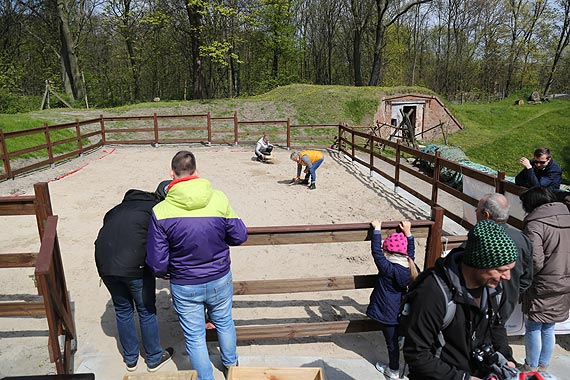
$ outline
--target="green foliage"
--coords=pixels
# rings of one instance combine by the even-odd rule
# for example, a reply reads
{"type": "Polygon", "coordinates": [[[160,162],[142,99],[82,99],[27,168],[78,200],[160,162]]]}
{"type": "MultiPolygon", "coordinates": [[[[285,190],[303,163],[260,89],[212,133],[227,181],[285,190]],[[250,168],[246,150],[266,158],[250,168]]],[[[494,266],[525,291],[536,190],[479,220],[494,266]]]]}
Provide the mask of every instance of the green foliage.
{"type": "Polygon", "coordinates": [[[27,112],[39,109],[41,104],[41,97],[37,96],[18,96],[9,92],[7,89],[0,88],[0,114],[13,114],[27,112]]]}
{"type": "Polygon", "coordinates": [[[567,101],[555,101],[539,104],[514,105],[516,97],[512,97],[504,101],[488,104],[475,104],[449,105],[453,112],[466,128],[448,137],[451,145],[461,146],[471,161],[483,164],[497,170],[504,171],[510,176],[515,176],[522,169],[518,161],[523,156],[531,158],[533,150],[540,146],[546,146],[551,150],[553,157],[563,168],[563,182],[570,183],[570,134],[570,107],[567,101]]]}

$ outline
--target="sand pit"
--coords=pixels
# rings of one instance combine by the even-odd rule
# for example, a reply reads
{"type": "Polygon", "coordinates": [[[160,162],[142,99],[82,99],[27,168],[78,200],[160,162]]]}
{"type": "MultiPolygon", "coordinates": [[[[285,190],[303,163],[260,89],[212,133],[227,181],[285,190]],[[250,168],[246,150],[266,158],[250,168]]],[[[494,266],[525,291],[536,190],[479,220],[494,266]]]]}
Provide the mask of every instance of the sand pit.
{"type": "MultiPolygon", "coordinates": [[[[121,201],[125,192],[131,188],[153,191],[161,180],[168,178],[170,160],[178,150],[189,149],[196,154],[200,176],[209,179],[214,186],[227,194],[234,209],[249,227],[261,226],[366,222],[376,218],[383,220],[422,219],[430,218],[423,211],[371,179],[333,151],[327,151],[324,163],[318,171],[317,190],[311,191],[304,186],[287,185],[295,173],[295,164],[289,160],[289,151],[277,148],[272,166],[253,161],[253,147],[220,147],[163,145],[158,148],[145,147],[109,146],[64,164],[0,183],[0,196],[33,194],[33,183],[41,181],[51,181],[49,186],[54,214],[59,216],[58,233],[78,335],[74,367],[77,372],[95,372],[98,379],[121,379],[125,371],[117,346],[114,313],[106,287],[100,285],[93,258],[93,244],[106,211],[121,201]]],[[[272,247],[237,247],[232,249],[232,268],[235,280],[276,279],[376,273],[367,242],[318,245],[313,244],[272,247]]],[[[339,320],[365,311],[370,290],[340,293],[235,297],[234,317],[238,325],[293,321],[339,320]]],[[[372,367],[377,359],[387,359],[383,340],[378,332],[331,337],[245,342],[239,343],[238,352],[243,358],[268,357],[284,358],[303,357],[336,358],[340,360],[359,359],[362,366],[372,367]]],[[[42,318],[3,318],[0,333],[0,376],[54,373],[54,366],[48,361],[46,320],[42,318]]],[[[157,285],[159,316],[162,344],[175,347],[176,355],[166,370],[191,369],[184,347],[183,337],[170,301],[167,281],[159,280],[157,285]]],[[[34,217],[0,218],[0,252],[30,252],[39,249],[34,217]]],[[[3,300],[15,294],[34,295],[32,270],[19,269],[0,276],[3,300]]],[[[419,261],[423,262],[426,241],[419,240],[416,249],[419,261]]],[[[336,379],[357,378],[340,369],[335,369],[336,379]]],[[[219,361],[217,348],[214,342],[209,346],[213,362],[219,361]]],[[[567,355],[566,351],[557,345],[557,353],[567,355]]],[[[221,372],[215,370],[216,378],[223,379],[221,372]]]]}

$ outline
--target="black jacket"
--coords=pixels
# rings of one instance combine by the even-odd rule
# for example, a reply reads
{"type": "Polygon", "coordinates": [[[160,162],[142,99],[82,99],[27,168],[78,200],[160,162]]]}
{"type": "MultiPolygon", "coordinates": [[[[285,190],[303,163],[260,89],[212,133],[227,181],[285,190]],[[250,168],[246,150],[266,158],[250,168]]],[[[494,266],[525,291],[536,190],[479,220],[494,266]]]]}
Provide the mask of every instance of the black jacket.
{"type": "Polygon", "coordinates": [[[523,168],[519,174],[515,178],[515,184],[529,188],[537,186],[548,187],[554,190],[558,190],[560,187],[562,174],[562,170],[559,164],[552,159],[551,159],[549,163],[544,169],[540,170],[534,167],[534,158],[530,160],[532,167],[529,169],[523,168]]]}
{"type": "Polygon", "coordinates": [[[454,318],[450,324],[443,332],[445,342],[439,358],[434,356],[437,337],[443,323],[446,307],[443,295],[434,277],[430,275],[416,288],[411,304],[408,329],[406,334],[403,352],[410,369],[409,380],[468,380],[471,374],[481,377],[489,373],[480,372],[479,367],[473,359],[471,354],[474,349],[485,343],[492,344],[495,350],[500,352],[512,361],[512,352],[509,346],[505,328],[495,308],[491,307],[491,297],[497,297],[497,291],[492,288],[484,287],[480,307],[476,305],[467,290],[459,266],[462,259],[463,249],[455,249],[446,258],[437,260],[435,271],[447,283],[457,306],[454,318]]]}
{"type": "Polygon", "coordinates": [[[142,277],[145,264],[147,234],[152,208],[159,202],[154,193],[131,189],[127,191],[122,202],[107,212],[104,218],[102,227],[95,242],[95,258],[98,272],[100,277],[107,276],[142,277]]]}

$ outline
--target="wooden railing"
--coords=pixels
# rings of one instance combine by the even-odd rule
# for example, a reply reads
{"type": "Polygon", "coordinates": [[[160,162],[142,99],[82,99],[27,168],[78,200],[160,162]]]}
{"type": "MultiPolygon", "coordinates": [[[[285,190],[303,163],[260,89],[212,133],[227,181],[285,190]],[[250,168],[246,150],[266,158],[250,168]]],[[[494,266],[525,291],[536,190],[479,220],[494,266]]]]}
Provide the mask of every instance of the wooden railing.
{"type": "Polygon", "coordinates": [[[111,116],[57,125],[50,126],[46,124],[42,127],[19,131],[4,133],[0,128],[0,158],[3,164],[0,168],[0,179],[13,178],[17,175],[71,158],[107,144],[142,144],[187,143],[222,144],[255,143],[265,131],[274,144],[290,148],[302,143],[303,147],[322,147],[331,145],[337,130],[338,124],[306,125],[292,125],[289,118],[282,120],[239,120],[236,112],[230,117],[213,117],[209,113],[194,115],[164,115],[132,116],[111,116]],[[12,143],[22,138],[28,138],[40,135],[41,143],[18,150],[10,150],[12,143]],[[67,131],[64,137],[58,136],[62,131],[67,131]],[[31,163],[31,157],[41,157],[31,163]],[[21,162],[22,166],[17,168],[13,167],[21,162]],[[316,129],[322,133],[313,133],[316,129]]]}
{"type": "MultiPolygon", "coordinates": [[[[371,239],[372,230],[369,223],[291,226],[260,227],[248,228],[248,239],[244,246],[255,246],[316,243],[321,244],[366,241],[371,239]]],[[[377,273],[348,276],[344,275],[312,278],[295,278],[272,280],[234,281],[234,293],[236,297],[247,295],[262,295],[342,291],[341,297],[345,297],[350,290],[373,288],[376,282],[377,273]]],[[[362,314],[359,318],[351,320],[289,323],[271,323],[260,325],[241,325],[236,321],[237,340],[277,338],[290,338],[373,331],[379,329],[375,323],[362,314]]],[[[432,266],[442,253],[441,234],[443,219],[443,209],[436,207],[432,209],[432,220],[420,220],[412,221],[412,233],[417,238],[427,238],[425,257],[425,267],[432,266]]],[[[392,230],[397,227],[398,222],[383,222],[382,231],[392,230]]],[[[216,339],[215,330],[208,330],[208,340],[216,339]]]]}
{"type": "MultiPolygon", "coordinates": [[[[364,132],[360,132],[355,128],[339,125],[337,145],[338,150],[348,156],[354,161],[391,182],[395,188],[399,187],[431,207],[443,207],[446,217],[467,228],[472,228],[473,224],[465,220],[462,215],[458,214],[458,210],[443,205],[439,200],[441,191],[472,206],[476,207],[479,200],[464,193],[448,185],[440,180],[440,172],[444,168],[459,172],[465,177],[469,177],[493,187],[497,193],[518,195],[525,189],[505,179],[505,172],[498,172],[498,176],[493,176],[440,157],[439,152],[434,155],[423,152],[400,143],[384,139],[364,132]],[[403,163],[402,157],[403,153],[428,162],[434,165],[432,176],[428,175],[408,165],[403,163]],[[423,195],[417,187],[402,181],[401,176],[402,171],[428,184],[431,189],[430,196],[423,195]],[[392,148],[395,152],[395,157],[386,156],[379,148],[379,144],[392,148]],[[381,162],[387,163],[392,171],[382,170],[379,164],[381,162]]],[[[522,230],[523,221],[510,215],[508,223],[522,230]]]]}
{"type": "Polygon", "coordinates": [[[75,327],[71,310],[57,235],[57,216],[53,216],[47,182],[34,184],[35,196],[9,197],[0,197],[0,216],[23,215],[35,215],[41,242],[39,252],[13,253],[0,253],[0,269],[7,271],[11,268],[18,268],[35,267],[34,272],[38,293],[42,297],[42,301],[30,301],[0,302],[0,317],[35,316],[43,316],[47,318],[49,332],[48,349],[51,362],[56,364],[57,374],[67,374],[71,372],[72,354],[74,350],[73,342],[76,338],[75,327]],[[60,345],[59,336],[64,336],[63,349],[60,345]]]}

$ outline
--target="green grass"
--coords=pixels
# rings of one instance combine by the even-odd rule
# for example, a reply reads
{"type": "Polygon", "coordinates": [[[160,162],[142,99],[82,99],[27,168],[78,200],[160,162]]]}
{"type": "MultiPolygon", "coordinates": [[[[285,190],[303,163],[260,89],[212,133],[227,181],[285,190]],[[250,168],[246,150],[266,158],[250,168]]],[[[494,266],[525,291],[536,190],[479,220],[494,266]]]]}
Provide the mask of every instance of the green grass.
{"type": "MultiPolygon", "coordinates": [[[[47,120],[33,118],[27,115],[19,114],[0,114],[0,129],[5,133],[42,127],[47,120]]],[[[19,137],[11,138],[7,139],[6,143],[8,152],[13,152],[35,146],[38,146],[46,143],[45,133],[41,132],[19,137]]],[[[52,143],[61,140],[75,136],[75,130],[59,130],[50,132],[50,138],[52,143]]],[[[66,143],[58,145],[53,148],[53,153],[56,155],[67,152],[78,148],[75,143],[66,143]]],[[[18,156],[21,158],[32,158],[47,157],[47,150],[43,149],[18,156]]]]}
{"type": "Polygon", "coordinates": [[[562,100],[539,104],[514,105],[514,100],[488,104],[477,104],[449,105],[452,112],[461,121],[465,128],[449,137],[449,145],[460,146],[472,162],[479,163],[497,170],[504,171],[510,176],[515,176],[522,168],[517,161],[523,156],[531,158],[535,149],[540,146],[545,146],[550,149],[553,157],[563,168],[563,183],[570,183],[570,102],[562,100]]]}
{"type": "MultiPolygon", "coordinates": [[[[0,115],[0,126],[4,132],[41,126],[45,120],[51,125],[97,117],[101,114],[108,115],[151,115],[155,112],[161,115],[186,114],[203,114],[210,112],[213,117],[230,116],[236,111],[240,120],[283,120],[290,118],[292,124],[326,124],[371,125],[382,98],[398,94],[415,93],[436,95],[428,89],[416,87],[396,87],[390,88],[370,87],[327,86],[296,84],[276,88],[262,95],[230,99],[214,99],[191,101],[173,101],[149,102],[102,110],[71,110],[54,109],[14,115],[0,115]]],[[[570,101],[556,101],[535,105],[515,105],[515,97],[500,102],[456,105],[445,102],[463,126],[463,130],[448,137],[450,144],[461,147],[471,161],[505,172],[510,176],[516,175],[521,168],[517,161],[522,155],[530,157],[537,146],[546,146],[550,148],[554,158],[563,167],[563,183],[570,183],[570,101]]],[[[336,127],[331,129],[295,130],[296,134],[310,136],[336,134],[336,127]]],[[[29,146],[44,143],[43,136],[37,134],[38,142],[29,142],[29,146]]],[[[281,129],[269,125],[264,127],[270,133],[281,129]]]]}

